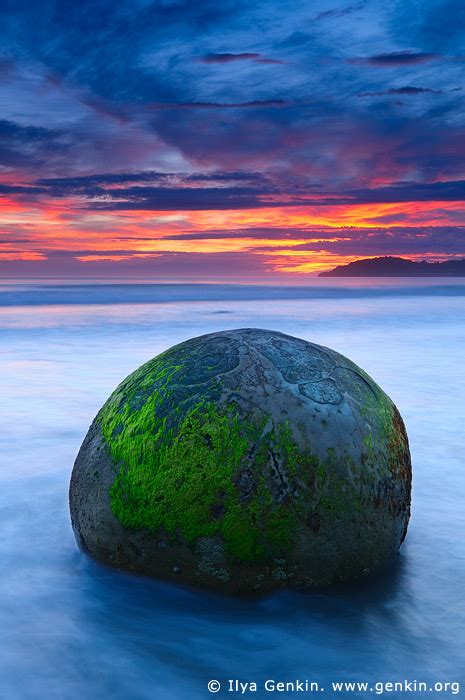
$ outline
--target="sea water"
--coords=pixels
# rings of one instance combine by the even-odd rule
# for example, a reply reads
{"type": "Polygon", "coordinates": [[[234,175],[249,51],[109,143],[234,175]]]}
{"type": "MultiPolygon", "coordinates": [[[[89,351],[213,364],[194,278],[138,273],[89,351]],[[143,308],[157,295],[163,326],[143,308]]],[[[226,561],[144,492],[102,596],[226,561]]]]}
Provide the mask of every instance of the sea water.
{"type": "Polygon", "coordinates": [[[456,684],[443,692],[429,691],[436,684],[465,682],[465,284],[456,280],[338,281],[327,279],[300,285],[183,285],[8,282],[0,287],[1,383],[0,422],[0,697],[10,699],[194,699],[211,697],[206,684],[217,680],[221,687],[216,697],[300,697],[344,695],[356,697],[384,694],[391,698],[416,696],[412,686],[390,688],[387,683],[425,682],[432,698],[457,694],[456,684]],[[222,597],[109,570],[95,563],[77,549],[71,529],[68,508],[68,483],[74,459],[92,418],[119,381],[145,361],[175,343],[203,333],[242,327],[271,328],[335,348],[365,369],[393,399],[403,415],[410,439],[414,472],[412,517],[407,538],[392,570],[356,586],[309,594],[285,592],[254,601],[222,597]],[[333,682],[366,682],[373,691],[331,691],[333,682]],[[318,683],[318,689],[299,690],[298,682],[318,683]]]}

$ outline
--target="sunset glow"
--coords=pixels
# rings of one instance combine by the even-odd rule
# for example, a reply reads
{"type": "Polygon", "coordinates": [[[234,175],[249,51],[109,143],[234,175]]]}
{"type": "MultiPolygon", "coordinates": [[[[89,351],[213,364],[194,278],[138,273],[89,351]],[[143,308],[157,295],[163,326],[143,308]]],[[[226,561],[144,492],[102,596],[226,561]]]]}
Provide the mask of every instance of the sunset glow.
{"type": "Polygon", "coordinates": [[[150,21],[143,21],[146,5],[134,3],[129,14],[135,25],[130,42],[107,7],[105,28],[95,20],[92,31],[78,12],[71,26],[58,17],[60,44],[55,46],[40,29],[43,19],[34,8],[18,10],[18,30],[0,54],[0,86],[6,107],[0,126],[0,273],[9,276],[147,275],[157,277],[258,277],[311,274],[361,258],[388,255],[435,260],[465,256],[465,129],[461,121],[463,64],[450,46],[447,51],[413,52],[407,39],[389,44],[392,18],[365,6],[315,13],[303,2],[290,14],[272,3],[251,12],[264,31],[250,33],[239,9],[230,30],[227,9],[209,17],[191,5],[171,16],[163,5],[153,7],[150,21]]]}

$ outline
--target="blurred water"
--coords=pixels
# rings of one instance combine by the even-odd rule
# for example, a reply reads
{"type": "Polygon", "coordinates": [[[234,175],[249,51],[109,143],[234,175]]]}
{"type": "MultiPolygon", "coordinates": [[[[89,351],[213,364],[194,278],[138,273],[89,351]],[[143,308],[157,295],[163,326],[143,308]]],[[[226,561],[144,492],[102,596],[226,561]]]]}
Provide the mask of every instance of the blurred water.
{"type": "MultiPolygon", "coordinates": [[[[327,685],[334,680],[396,681],[406,679],[432,681],[464,681],[465,618],[464,582],[465,578],[465,437],[465,286],[453,281],[400,285],[374,282],[348,285],[316,282],[312,289],[291,295],[276,289],[244,295],[243,288],[229,287],[227,292],[209,284],[206,290],[187,286],[173,294],[179,301],[169,301],[169,290],[139,289],[138,303],[122,304],[110,286],[86,287],[85,298],[72,295],[68,286],[50,294],[50,286],[8,285],[0,289],[1,378],[0,431],[1,464],[0,481],[0,698],[38,698],[193,699],[209,697],[206,686],[208,679],[249,681],[311,679],[327,685]],[[354,588],[316,594],[284,593],[256,602],[222,598],[106,570],[77,551],[69,523],[67,491],[73,460],[93,416],[119,381],[141,363],[174,343],[202,333],[234,327],[272,328],[333,347],[364,367],[394,399],[405,419],[410,439],[414,466],[413,514],[408,536],[397,565],[389,575],[354,588]]],[[[291,697],[291,693],[267,693],[262,690],[244,697],[291,697]]],[[[224,688],[216,697],[236,697],[224,688]]]]}

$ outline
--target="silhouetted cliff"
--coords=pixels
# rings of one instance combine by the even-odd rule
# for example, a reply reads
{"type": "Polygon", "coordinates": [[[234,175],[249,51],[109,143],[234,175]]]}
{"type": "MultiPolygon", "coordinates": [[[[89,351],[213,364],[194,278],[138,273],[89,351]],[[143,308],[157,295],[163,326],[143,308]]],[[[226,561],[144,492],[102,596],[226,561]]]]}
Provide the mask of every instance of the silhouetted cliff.
{"type": "Polygon", "coordinates": [[[425,261],[415,262],[399,257],[386,256],[377,258],[357,260],[346,265],[340,265],[331,270],[319,273],[319,277],[371,276],[376,277],[387,276],[385,277],[436,276],[465,276],[465,259],[461,259],[446,261],[441,263],[435,262],[430,263],[425,261]]]}

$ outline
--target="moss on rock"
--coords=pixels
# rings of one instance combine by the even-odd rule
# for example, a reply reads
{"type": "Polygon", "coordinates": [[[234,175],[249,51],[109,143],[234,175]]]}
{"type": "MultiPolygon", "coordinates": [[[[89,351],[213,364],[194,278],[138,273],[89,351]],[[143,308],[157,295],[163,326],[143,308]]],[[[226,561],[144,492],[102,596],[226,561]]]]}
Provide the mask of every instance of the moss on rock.
{"type": "Polygon", "coordinates": [[[70,492],[73,524],[80,541],[93,555],[116,566],[233,592],[246,592],[284,587],[311,587],[352,579],[380,567],[394,557],[407,529],[410,498],[410,459],[404,426],[396,407],[368,375],[350,361],[328,349],[273,332],[249,329],[203,336],[170,349],[139,368],[120,385],[99,412],[76,463],[70,492]]]}

